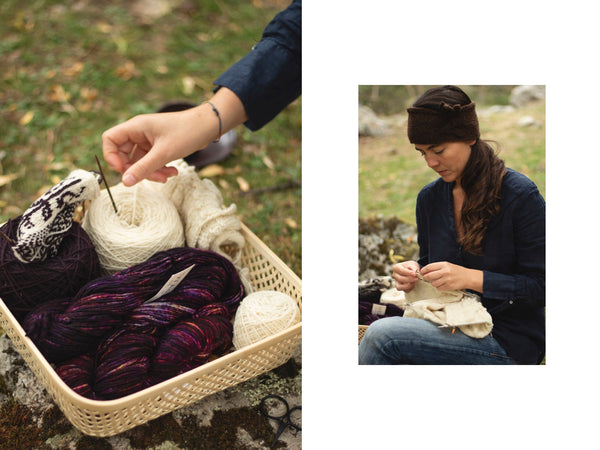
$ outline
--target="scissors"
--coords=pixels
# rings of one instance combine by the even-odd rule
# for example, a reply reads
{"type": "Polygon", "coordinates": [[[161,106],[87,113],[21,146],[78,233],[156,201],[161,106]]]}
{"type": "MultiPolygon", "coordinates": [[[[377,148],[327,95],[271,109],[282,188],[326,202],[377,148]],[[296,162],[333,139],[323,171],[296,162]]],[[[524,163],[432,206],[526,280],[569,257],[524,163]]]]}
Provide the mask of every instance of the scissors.
{"type": "Polygon", "coordinates": [[[296,406],[290,409],[289,405],[285,399],[277,395],[268,395],[262,399],[260,406],[261,413],[268,418],[275,420],[279,423],[279,426],[274,440],[270,447],[273,447],[287,426],[301,432],[301,426],[298,424],[297,417],[292,418],[292,414],[296,411],[301,411],[301,406],[296,406]],[[271,400],[268,406],[267,404],[267,400],[271,400]]]}

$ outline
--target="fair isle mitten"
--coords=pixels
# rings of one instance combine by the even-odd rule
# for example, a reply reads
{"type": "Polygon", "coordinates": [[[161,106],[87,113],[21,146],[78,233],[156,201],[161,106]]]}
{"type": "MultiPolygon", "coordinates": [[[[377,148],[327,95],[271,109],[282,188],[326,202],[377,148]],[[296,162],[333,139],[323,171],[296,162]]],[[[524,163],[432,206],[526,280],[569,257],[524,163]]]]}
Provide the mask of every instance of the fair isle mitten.
{"type": "Polygon", "coordinates": [[[67,177],[51,188],[41,197],[34,202],[22,216],[17,233],[17,242],[12,248],[16,258],[25,263],[43,261],[56,255],[64,236],[71,228],[73,221],[73,214],[78,204],[85,200],[91,200],[99,195],[101,178],[97,173],[78,169],[71,172],[67,177]]]}

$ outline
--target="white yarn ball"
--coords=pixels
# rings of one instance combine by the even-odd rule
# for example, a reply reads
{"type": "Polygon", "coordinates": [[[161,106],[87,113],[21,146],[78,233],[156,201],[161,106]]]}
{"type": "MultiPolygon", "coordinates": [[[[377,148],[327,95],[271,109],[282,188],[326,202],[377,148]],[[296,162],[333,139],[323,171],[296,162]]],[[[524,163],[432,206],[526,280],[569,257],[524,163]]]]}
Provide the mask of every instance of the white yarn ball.
{"type": "Polygon", "coordinates": [[[240,304],[236,313],[233,330],[233,345],[237,349],[250,345],[299,323],[301,318],[300,310],[296,302],[288,295],[275,291],[266,290],[254,292],[245,297],[240,304]]]}
{"type": "Polygon", "coordinates": [[[83,226],[94,245],[104,272],[110,274],[143,262],[158,252],[185,245],[184,229],[178,211],[170,199],[148,186],[145,181],[133,187],[126,187],[121,184],[109,188],[119,212],[115,213],[107,191],[102,189],[100,196],[91,203],[85,215],[83,226]]]}

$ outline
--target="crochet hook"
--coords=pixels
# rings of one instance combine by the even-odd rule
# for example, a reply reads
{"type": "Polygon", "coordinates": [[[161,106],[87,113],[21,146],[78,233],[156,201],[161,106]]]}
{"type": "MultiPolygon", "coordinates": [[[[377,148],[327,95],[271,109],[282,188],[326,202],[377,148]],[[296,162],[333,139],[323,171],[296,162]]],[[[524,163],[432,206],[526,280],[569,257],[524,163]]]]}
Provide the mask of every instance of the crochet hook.
{"type": "Polygon", "coordinates": [[[115,203],[111,193],[106,179],[104,175],[102,167],[99,160],[97,156],[95,154],[95,158],[102,178],[106,187],[107,192],[116,214],[118,214],[118,211],[115,203]]]}

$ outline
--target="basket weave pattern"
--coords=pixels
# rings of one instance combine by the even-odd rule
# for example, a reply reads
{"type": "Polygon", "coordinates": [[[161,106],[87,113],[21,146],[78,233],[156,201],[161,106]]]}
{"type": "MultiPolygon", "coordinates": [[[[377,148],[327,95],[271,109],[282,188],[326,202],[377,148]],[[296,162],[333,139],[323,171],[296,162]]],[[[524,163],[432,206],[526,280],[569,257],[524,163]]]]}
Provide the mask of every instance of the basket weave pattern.
{"type": "Polygon", "coordinates": [[[368,327],[369,326],[363,325],[359,325],[358,328],[358,342],[360,343],[368,327]]]}
{"type": "MultiPolygon", "coordinates": [[[[117,434],[182,407],[280,366],[293,356],[301,341],[301,323],[245,348],[230,353],[178,376],[141,391],[116,400],[104,401],[91,400],[77,394],[63,382],[30,339],[0,298],[0,327],[4,329],[18,351],[70,422],[83,433],[93,436],[105,437],[117,434]]],[[[293,298],[301,309],[301,280],[259,239],[246,227],[242,224],[242,232],[246,241],[241,257],[242,265],[249,270],[247,277],[256,290],[275,290],[286,294],[293,298]]]]}

